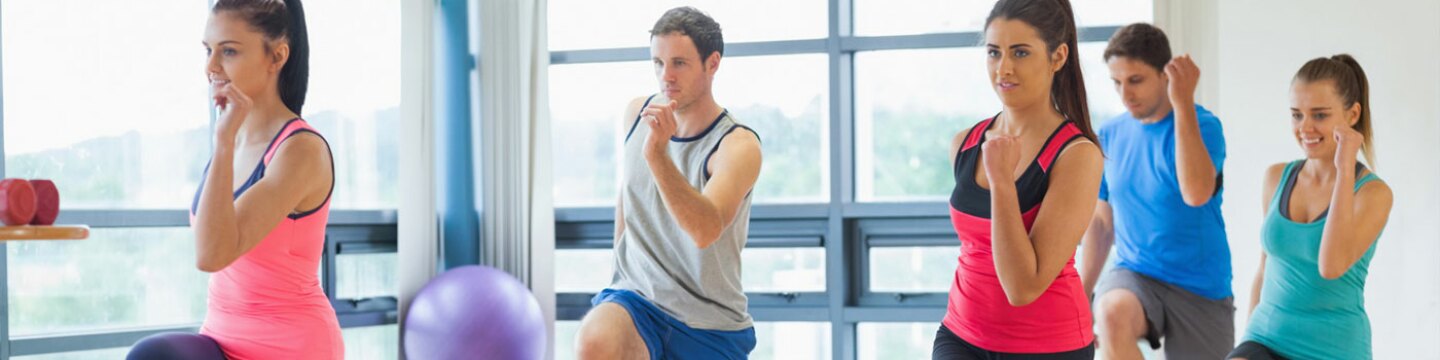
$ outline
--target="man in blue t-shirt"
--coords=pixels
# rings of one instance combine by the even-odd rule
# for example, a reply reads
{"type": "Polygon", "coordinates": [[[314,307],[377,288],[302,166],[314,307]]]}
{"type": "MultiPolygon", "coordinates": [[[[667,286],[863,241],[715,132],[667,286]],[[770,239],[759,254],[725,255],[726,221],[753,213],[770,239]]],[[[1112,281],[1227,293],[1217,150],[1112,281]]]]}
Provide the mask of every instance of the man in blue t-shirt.
{"type": "Polygon", "coordinates": [[[1127,25],[1116,32],[1103,55],[1127,111],[1101,126],[1097,134],[1107,159],[1096,212],[1083,241],[1082,281],[1097,305],[1099,351],[1104,359],[1141,359],[1138,341],[1144,337],[1152,348],[1158,348],[1162,337],[1167,360],[1222,359],[1234,345],[1232,278],[1228,243],[1221,214],[1222,176],[1225,146],[1221,124],[1216,116],[1193,101],[1200,71],[1188,55],[1172,58],[1167,37],[1160,29],[1144,23],[1127,25]],[[1113,244],[1116,255],[1114,267],[1100,276],[1113,244]]]}

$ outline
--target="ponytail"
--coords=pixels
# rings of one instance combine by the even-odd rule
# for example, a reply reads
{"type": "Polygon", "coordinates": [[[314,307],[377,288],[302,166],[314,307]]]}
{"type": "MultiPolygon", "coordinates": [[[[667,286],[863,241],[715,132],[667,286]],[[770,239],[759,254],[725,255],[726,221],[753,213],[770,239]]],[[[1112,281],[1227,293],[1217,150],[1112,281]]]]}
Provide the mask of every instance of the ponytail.
{"type": "Polygon", "coordinates": [[[284,0],[285,9],[288,14],[288,22],[287,31],[285,35],[288,40],[290,49],[289,56],[279,75],[278,83],[279,95],[284,105],[297,115],[301,114],[308,88],[309,60],[308,31],[301,0],[284,0]]]}

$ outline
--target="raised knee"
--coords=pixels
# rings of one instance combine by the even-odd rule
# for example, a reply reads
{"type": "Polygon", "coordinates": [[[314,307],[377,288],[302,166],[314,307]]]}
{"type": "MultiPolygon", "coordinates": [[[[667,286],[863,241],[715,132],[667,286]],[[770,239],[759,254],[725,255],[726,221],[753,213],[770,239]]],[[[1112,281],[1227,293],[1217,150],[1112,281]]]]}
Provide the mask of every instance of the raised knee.
{"type": "Polygon", "coordinates": [[[1111,333],[1139,333],[1141,329],[1134,329],[1138,317],[1144,316],[1137,299],[1132,295],[1120,293],[1110,293],[1102,297],[1100,302],[1099,323],[1102,332],[1111,333]]]}
{"type": "Polygon", "coordinates": [[[620,346],[620,342],[605,334],[591,325],[590,327],[583,327],[576,338],[577,358],[581,360],[614,359],[619,358],[622,350],[620,346]]]}

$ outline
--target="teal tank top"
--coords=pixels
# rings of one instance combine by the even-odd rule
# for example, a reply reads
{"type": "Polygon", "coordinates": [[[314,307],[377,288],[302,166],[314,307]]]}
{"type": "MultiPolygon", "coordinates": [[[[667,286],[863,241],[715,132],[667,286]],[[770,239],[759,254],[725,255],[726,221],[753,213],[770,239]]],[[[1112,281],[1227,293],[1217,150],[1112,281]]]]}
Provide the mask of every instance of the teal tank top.
{"type": "MultiPolygon", "coordinates": [[[[1288,216],[1288,198],[1304,160],[1298,160],[1287,165],[1270,204],[1262,229],[1262,245],[1267,254],[1260,302],[1251,316],[1244,340],[1258,342],[1280,355],[1296,359],[1371,359],[1371,329],[1364,305],[1364,288],[1370,262],[1374,254],[1378,239],[1355,264],[1339,278],[1330,281],[1320,276],[1317,260],[1328,212],[1312,223],[1298,223],[1288,216]]],[[[1358,191],[1365,183],[1379,180],[1372,172],[1356,180],[1354,190],[1358,191]]]]}

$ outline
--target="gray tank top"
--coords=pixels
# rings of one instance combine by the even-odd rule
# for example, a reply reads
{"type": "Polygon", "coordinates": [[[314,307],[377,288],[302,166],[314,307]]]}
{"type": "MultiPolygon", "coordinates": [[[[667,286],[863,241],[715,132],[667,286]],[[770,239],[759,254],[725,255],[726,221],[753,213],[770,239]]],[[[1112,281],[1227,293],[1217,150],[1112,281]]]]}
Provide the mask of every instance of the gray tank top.
{"type": "MultiPolygon", "coordinates": [[[[747,311],[748,301],[741,287],[741,253],[748,235],[751,195],[747,194],[730,225],[710,247],[701,250],[669,213],[643,154],[643,147],[650,134],[649,126],[637,121],[626,138],[624,146],[622,187],[624,227],[623,237],[614,243],[615,273],[611,288],[630,290],[643,296],[666,313],[693,328],[700,329],[734,331],[752,327],[752,320],[747,311]]],[[[703,191],[711,175],[705,172],[709,158],[718,148],[722,138],[738,128],[750,129],[738,123],[725,111],[704,132],[692,138],[671,138],[668,155],[693,188],[703,191]]]]}

